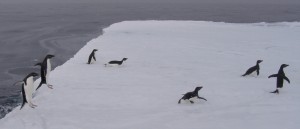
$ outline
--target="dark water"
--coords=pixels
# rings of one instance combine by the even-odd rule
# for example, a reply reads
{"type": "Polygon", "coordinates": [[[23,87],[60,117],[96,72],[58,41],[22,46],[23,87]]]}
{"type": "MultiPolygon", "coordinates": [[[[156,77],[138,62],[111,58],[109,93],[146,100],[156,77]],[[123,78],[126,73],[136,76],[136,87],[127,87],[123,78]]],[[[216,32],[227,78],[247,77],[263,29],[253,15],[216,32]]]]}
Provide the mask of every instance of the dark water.
{"type": "Polygon", "coordinates": [[[40,4],[31,3],[25,4],[6,4],[0,3],[0,96],[0,119],[4,116],[21,102],[20,94],[21,86],[11,86],[16,81],[22,80],[25,75],[32,71],[38,72],[37,68],[32,66],[37,62],[42,60],[47,53],[57,55],[53,60],[54,67],[62,64],[72,56],[91,39],[97,37],[102,33],[102,29],[114,23],[129,20],[197,20],[223,22],[243,23],[266,22],[300,21],[300,5],[296,4],[216,4],[218,3],[211,4],[198,2],[192,3],[124,3],[88,3],[40,4]]]}

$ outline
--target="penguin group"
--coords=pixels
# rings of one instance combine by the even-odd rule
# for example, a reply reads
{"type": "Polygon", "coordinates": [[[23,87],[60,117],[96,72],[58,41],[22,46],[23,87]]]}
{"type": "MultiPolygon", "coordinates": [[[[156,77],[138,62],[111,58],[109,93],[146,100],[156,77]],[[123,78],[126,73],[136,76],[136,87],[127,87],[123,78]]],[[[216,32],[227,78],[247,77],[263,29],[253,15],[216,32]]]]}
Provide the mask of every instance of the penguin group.
{"type": "MultiPolygon", "coordinates": [[[[277,78],[277,82],[276,89],[275,91],[269,93],[275,93],[279,94],[279,88],[282,88],[283,87],[283,83],[285,79],[289,84],[290,82],[290,80],[286,76],[283,69],[288,66],[290,66],[286,64],[282,64],[279,69],[278,73],[277,74],[273,74],[268,77],[269,78],[275,77],[277,78]]],[[[260,62],[261,64],[262,60],[257,60],[257,62],[255,66],[251,67],[247,70],[245,74],[241,75],[244,76],[249,75],[255,71],[256,71],[258,77],[260,68],[259,65],[260,62]]]]}
{"type": "MultiPolygon", "coordinates": [[[[33,72],[29,74],[21,81],[22,87],[22,96],[23,100],[20,109],[22,109],[26,103],[32,108],[34,108],[38,106],[34,104],[32,102],[32,95],[34,91],[34,82],[33,78],[38,76],[39,74],[34,72],[33,72]]],[[[48,88],[53,89],[53,87],[49,82],[49,78],[51,70],[51,63],[50,59],[54,57],[54,55],[48,55],[47,54],[43,61],[35,64],[35,66],[40,66],[40,75],[41,80],[39,84],[35,90],[38,90],[43,84],[47,85],[48,88]]],[[[276,90],[269,93],[275,93],[279,94],[279,88],[282,88],[284,80],[286,80],[290,84],[290,80],[286,76],[283,69],[290,65],[284,64],[282,64],[277,74],[273,74],[268,77],[269,78],[276,77],[277,81],[276,90]]],[[[181,100],[187,100],[192,104],[194,103],[193,98],[201,99],[206,101],[208,100],[204,98],[199,96],[198,93],[203,87],[202,86],[198,86],[193,91],[185,93],[179,100],[178,103],[179,105],[181,102],[181,100]]],[[[259,64],[264,61],[262,60],[257,60],[256,65],[249,68],[242,76],[247,76],[255,72],[256,72],[257,76],[259,75],[260,68],[259,64]]],[[[99,50],[97,49],[93,49],[88,58],[88,60],[87,64],[92,64],[96,62],[96,55],[95,53],[99,50]]],[[[117,65],[119,66],[123,64],[123,62],[127,60],[129,58],[124,58],[121,60],[114,60],[110,61],[106,64],[103,65],[107,66],[117,65]]]]}
{"type": "MultiPolygon", "coordinates": [[[[119,66],[123,64],[123,62],[127,60],[129,58],[123,58],[123,59],[119,61],[120,60],[114,60],[110,61],[106,64],[104,64],[105,68],[107,66],[112,66],[116,65],[119,66]]],[[[88,60],[87,64],[94,64],[92,63],[96,62],[96,57],[95,52],[99,50],[97,49],[93,49],[88,58],[88,60]]]]}
{"type": "MultiPolygon", "coordinates": [[[[39,74],[34,72],[30,72],[21,82],[20,80],[22,87],[22,91],[21,89],[22,97],[22,102],[20,110],[21,109],[22,109],[26,103],[32,108],[34,108],[38,106],[34,104],[33,104],[32,100],[34,91],[34,77],[40,76],[39,75],[39,74]]],[[[37,90],[44,84],[45,84],[51,89],[53,89],[53,86],[49,84],[49,80],[51,69],[51,64],[50,59],[54,57],[54,55],[49,55],[51,54],[47,55],[46,56],[42,62],[35,64],[35,66],[40,66],[40,73],[41,81],[35,90],[37,90]]]]}
{"type": "MultiPolygon", "coordinates": [[[[279,88],[282,88],[284,80],[290,83],[290,81],[288,77],[286,77],[286,76],[283,69],[290,65],[284,64],[282,64],[279,69],[279,70],[277,74],[273,74],[268,77],[269,78],[276,77],[277,79],[277,81],[276,90],[269,93],[275,93],[279,94],[279,88]]],[[[190,92],[188,92],[185,94],[183,94],[183,97],[179,99],[178,104],[182,103],[181,102],[181,100],[187,100],[192,104],[194,103],[191,99],[195,98],[202,99],[206,101],[208,101],[205,98],[201,97],[199,97],[198,92],[201,88],[202,90],[202,86],[200,87],[196,87],[194,91],[190,92]]],[[[256,65],[249,68],[242,76],[244,77],[253,73],[256,72],[257,77],[259,74],[260,68],[259,64],[264,61],[262,60],[257,60],[256,65]]]]}

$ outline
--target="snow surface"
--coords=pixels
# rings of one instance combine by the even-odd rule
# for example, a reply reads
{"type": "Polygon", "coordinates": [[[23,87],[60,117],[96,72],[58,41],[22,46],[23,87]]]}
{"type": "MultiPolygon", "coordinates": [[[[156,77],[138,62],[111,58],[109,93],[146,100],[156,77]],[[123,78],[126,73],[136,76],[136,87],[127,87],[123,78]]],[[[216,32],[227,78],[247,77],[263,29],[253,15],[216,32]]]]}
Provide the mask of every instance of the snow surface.
{"type": "Polygon", "coordinates": [[[105,33],[98,38],[92,40],[73,57],[63,65],[56,68],[51,74],[51,82],[55,88],[52,90],[43,85],[32,101],[39,106],[33,110],[27,105],[21,110],[17,108],[0,121],[0,129],[201,129],[296,129],[300,127],[300,81],[299,77],[300,62],[299,58],[300,52],[300,23],[266,23],[244,24],[221,23],[198,21],[127,21],[114,24],[105,29],[105,33]],[[291,65],[285,69],[286,75],[291,80],[291,84],[285,83],[279,95],[268,93],[275,90],[276,78],[267,79],[269,75],[277,73],[282,62],[291,65]],[[187,102],[177,103],[184,93],[194,90],[195,86],[204,86],[199,92],[200,96],[208,99],[208,101],[198,100],[193,104],[187,102]],[[260,76],[251,75],[247,77],[240,77],[249,67],[255,65],[257,59],[262,59],[260,76]],[[111,60],[120,60],[124,57],[129,58],[122,66],[112,67],[104,67],[104,64],[111,60]],[[97,63],[86,65],[90,52],[95,48],[99,50],[96,53],[97,63]]]}

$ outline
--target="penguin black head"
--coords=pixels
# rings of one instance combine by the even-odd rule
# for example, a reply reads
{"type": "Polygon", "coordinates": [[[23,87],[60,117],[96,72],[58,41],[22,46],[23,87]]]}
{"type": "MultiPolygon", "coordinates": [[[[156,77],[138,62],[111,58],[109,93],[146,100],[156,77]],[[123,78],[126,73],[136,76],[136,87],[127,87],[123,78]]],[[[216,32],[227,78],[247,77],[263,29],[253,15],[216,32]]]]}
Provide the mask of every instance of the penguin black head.
{"type": "Polygon", "coordinates": [[[129,58],[124,58],[121,60],[125,61],[129,58]]]}
{"type": "Polygon", "coordinates": [[[282,64],[281,67],[284,68],[290,65],[286,64],[282,64]]]}
{"type": "Polygon", "coordinates": [[[263,62],[263,60],[257,60],[257,64],[263,62]]]}
{"type": "Polygon", "coordinates": [[[200,87],[196,87],[194,91],[197,92],[203,88],[201,85],[200,87]]]}
{"type": "Polygon", "coordinates": [[[98,49],[93,49],[93,53],[94,52],[98,51],[98,49]]]}
{"type": "Polygon", "coordinates": [[[49,54],[45,57],[48,59],[50,59],[56,56],[49,54]]]}

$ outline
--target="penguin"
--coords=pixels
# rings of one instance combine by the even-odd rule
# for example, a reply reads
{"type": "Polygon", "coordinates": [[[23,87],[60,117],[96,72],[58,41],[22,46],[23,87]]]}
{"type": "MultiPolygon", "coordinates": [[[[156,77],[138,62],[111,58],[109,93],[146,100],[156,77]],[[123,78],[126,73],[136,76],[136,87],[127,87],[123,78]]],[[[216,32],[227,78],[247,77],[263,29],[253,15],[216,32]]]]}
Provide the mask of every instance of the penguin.
{"type": "Polygon", "coordinates": [[[88,64],[90,64],[94,62],[92,61],[96,61],[95,52],[99,50],[96,49],[93,49],[93,50],[89,56],[88,61],[87,65],[88,64]]]}
{"type": "Polygon", "coordinates": [[[43,65],[43,63],[38,63],[34,65],[36,66],[40,66],[41,67],[40,70],[41,81],[36,89],[37,91],[42,85],[43,84],[47,84],[46,79],[46,73],[45,75],[46,71],[45,67],[47,66],[43,65]]]}
{"type": "Polygon", "coordinates": [[[189,100],[191,104],[192,102],[192,104],[195,103],[191,100],[189,99],[196,97],[199,99],[203,99],[203,100],[207,101],[205,98],[201,97],[199,97],[198,92],[201,88],[202,90],[202,87],[196,87],[194,91],[190,92],[185,93],[187,94],[182,94],[184,95],[178,102],[178,104],[180,104],[182,99],[185,100],[189,100]]]}
{"type": "Polygon", "coordinates": [[[118,61],[114,60],[107,63],[109,64],[105,64],[105,66],[110,65],[123,65],[121,64],[129,58],[124,58],[120,61],[118,61]]]}
{"type": "Polygon", "coordinates": [[[247,70],[245,74],[241,75],[244,76],[248,75],[254,72],[255,70],[257,73],[257,77],[259,74],[259,69],[260,71],[259,63],[260,63],[264,60],[257,60],[256,65],[252,67],[251,67],[247,70]]]}
{"type": "Polygon", "coordinates": [[[289,84],[290,82],[290,80],[286,77],[284,72],[283,69],[288,66],[290,66],[286,64],[282,64],[280,67],[280,68],[277,74],[273,74],[268,77],[269,78],[273,77],[277,77],[277,85],[276,85],[277,87],[275,91],[269,93],[275,93],[279,94],[279,89],[277,88],[281,88],[283,87],[283,83],[285,79],[289,84]]]}
{"type": "Polygon", "coordinates": [[[22,86],[22,96],[23,100],[20,110],[24,107],[25,103],[28,103],[31,108],[34,108],[38,105],[33,104],[32,101],[32,95],[34,86],[33,81],[34,83],[33,78],[33,77],[38,76],[38,74],[33,72],[29,74],[23,79],[22,86]]]}
{"type": "Polygon", "coordinates": [[[51,64],[50,59],[56,56],[52,55],[48,54],[50,55],[47,55],[44,59],[42,63],[38,63],[34,66],[40,65],[38,66],[41,66],[41,81],[39,85],[36,89],[37,91],[42,85],[43,84],[47,84],[48,88],[53,89],[53,86],[49,84],[49,79],[51,68],[51,64]]]}

